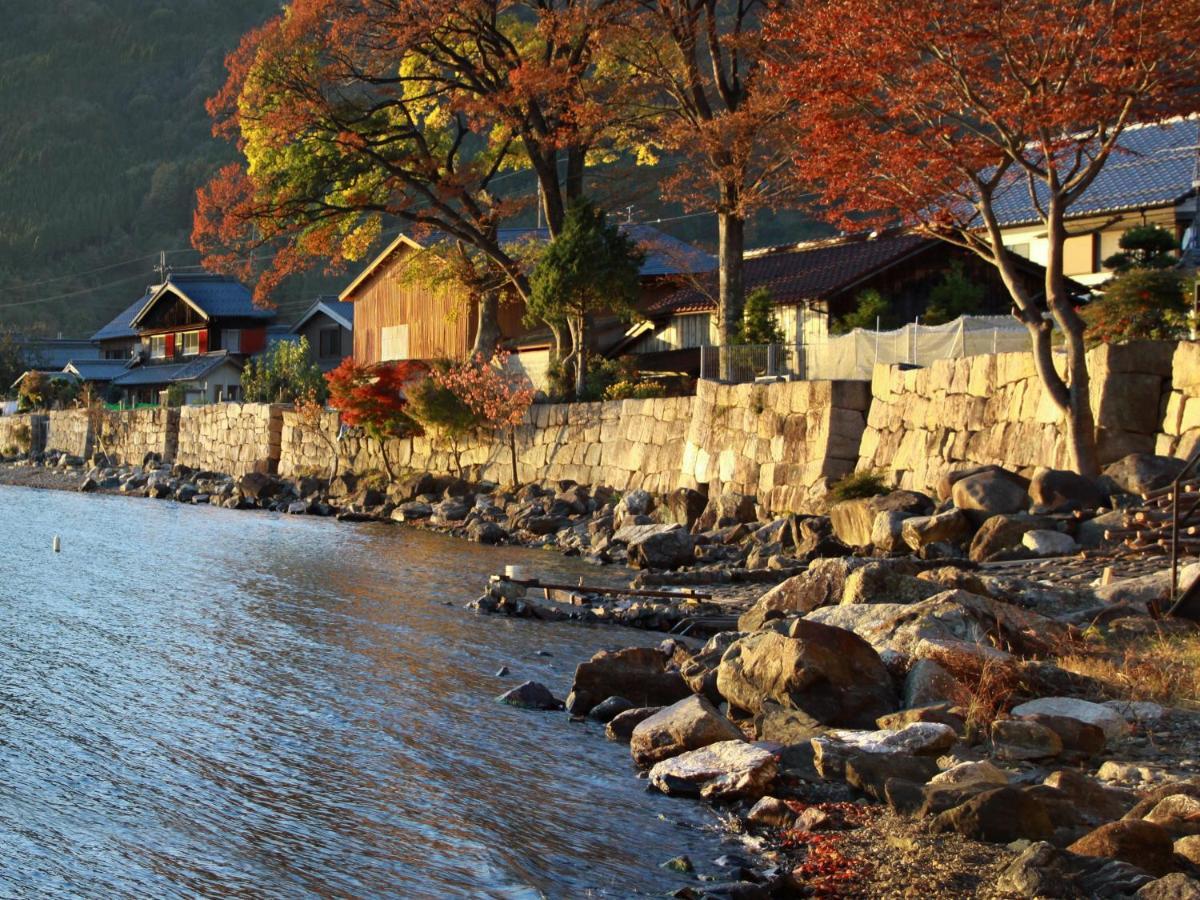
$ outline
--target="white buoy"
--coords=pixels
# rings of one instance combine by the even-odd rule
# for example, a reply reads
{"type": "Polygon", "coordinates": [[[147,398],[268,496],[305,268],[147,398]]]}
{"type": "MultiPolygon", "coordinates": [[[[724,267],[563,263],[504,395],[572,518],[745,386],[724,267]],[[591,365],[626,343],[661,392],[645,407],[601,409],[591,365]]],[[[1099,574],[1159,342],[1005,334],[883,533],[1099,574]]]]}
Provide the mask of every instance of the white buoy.
{"type": "Polygon", "coordinates": [[[54,535],[52,543],[53,552],[57,553],[61,553],[61,539],[59,535],[54,535]]]}

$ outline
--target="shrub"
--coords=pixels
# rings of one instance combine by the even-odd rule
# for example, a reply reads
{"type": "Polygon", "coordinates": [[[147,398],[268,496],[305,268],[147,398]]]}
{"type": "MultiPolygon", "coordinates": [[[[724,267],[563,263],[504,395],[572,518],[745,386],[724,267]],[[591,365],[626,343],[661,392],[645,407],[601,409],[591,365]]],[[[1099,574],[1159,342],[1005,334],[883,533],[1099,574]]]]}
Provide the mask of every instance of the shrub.
{"type": "Polygon", "coordinates": [[[931,289],[923,320],[925,324],[932,325],[944,324],[960,317],[977,311],[981,306],[984,296],[983,288],[968,277],[960,260],[954,260],[941,281],[931,289]]]}
{"type": "Polygon", "coordinates": [[[167,407],[176,408],[181,407],[184,403],[186,394],[184,385],[179,383],[173,383],[167,387],[165,402],[167,407]]]}
{"type": "Polygon", "coordinates": [[[1190,309],[1189,298],[1191,279],[1177,269],[1131,269],[1115,277],[1103,286],[1103,297],[1089,303],[1080,310],[1086,325],[1085,338],[1090,345],[1146,340],[1173,340],[1188,335],[1190,309]]]}
{"type": "Polygon", "coordinates": [[[746,297],[742,320],[737,337],[737,342],[741,344],[755,345],[784,343],[785,336],[777,321],[770,291],[765,288],[755,288],[746,297]]]}
{"type": "Polygon", "coordinates": [[[409,401],[409,412],[427,431],[431,431],[449,442],[458,474],[462,477],[461,440],[482,425],[481,417],[453,390],[444,382],[445,374],[453,367],[447,360],[434,363],[434,371],[442,377],[436,377],[432,374],[420,381],[407,392],[409,401]]]}
{"type": "Polygon", "coordinates": [[[870,330],[890,328],[894,324],[890,305],[880,292],[874,289],[867,289],[857,295],[855,309],[833,322],[830,330],[834,335],[846,334],[857,328],[870,330]]]}
{"type": "Polygon", "coordinates": [[[613,383],[606,388],[603,395],[605,400],[646,399],[665,397],[667,393],[666,386],[656,381],[642,381],[626,379],[622,379],[613,383]]]}
{"type": "Polygon", "coordinates": [[[875,472],[863,471],[846,475],[831,487],[828,494],[830,500],[837,502],[854,499],[885,495],[892,492],[893,487],[886,484],[883,474],[875,472]]]}
{"type": "Polygon", "coordinates": [[[261,355],[250,359],[247,363],[241,378],[243,394],[247,402],[280,403],[294,403],[301,398],[314,393],[319,402],[325,402],[327,391],[325,380],[319,368],[311,360],[307,338],[302,337],[299,341],[280,341],[261,355]]]}

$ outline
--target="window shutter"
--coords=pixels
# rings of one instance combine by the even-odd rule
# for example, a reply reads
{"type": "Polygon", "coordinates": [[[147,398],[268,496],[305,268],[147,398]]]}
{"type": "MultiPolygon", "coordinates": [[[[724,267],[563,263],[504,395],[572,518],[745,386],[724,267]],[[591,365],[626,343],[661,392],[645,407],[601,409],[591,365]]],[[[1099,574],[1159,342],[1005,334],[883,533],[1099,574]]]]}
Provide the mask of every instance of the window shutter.
{"type": "Polygon", "coordinates": [[[203,354],[208,352],[208,333],[207,329],[202,329],[199,333],[199,353],[203,354]]]}
{"type": "Polygon", "coordinates": [[[171,358],[175,357],[176,339],[176,335],[172,333],[165,336],[165,353],[166,357],[171,358]]]}

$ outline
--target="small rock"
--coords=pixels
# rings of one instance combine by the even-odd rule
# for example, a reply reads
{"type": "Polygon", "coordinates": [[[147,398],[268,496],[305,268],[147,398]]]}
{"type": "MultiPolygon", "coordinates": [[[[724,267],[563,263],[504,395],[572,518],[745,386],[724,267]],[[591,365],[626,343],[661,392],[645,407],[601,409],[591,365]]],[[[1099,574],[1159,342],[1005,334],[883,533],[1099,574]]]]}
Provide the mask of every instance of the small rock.
{"type": "Polygon", "coordinates": [[[618,715],[635,708],[635,704],[622,697],[614,696],[606,699],[592,708],[587,714],[589,718],[602,723],[608,723],[618,715]]]}
{"type": "Polygon", "coordinates": [[[928,783],[932,785],[953,785],[990,784],[998,786],[1005,786],[1009,785],[1009,779],[1005,772],[988,761],[967,761],[955,765],[932,777],[928,783]]]}
{"type": "Polygon", "coordinates": [[[1135,900],[1200,900],[1200,882],[1180,872],[1176,872],[1153,881],[1140,888],[1135,895],[1135,900]]]}
{"type": "Polygon", "coordinates": [[[1173,843],[1169,833],[1159,825],[1141,820],[1122,820],[1102,825],[1070,845],[1067,850],[1082,855],[1117,859],[1140,867],[1154,875],[1162,876],[1174,870],[1173,843]]]}
{"type": "Polygon", "coordinates": [[[540,710],[560,710],[564,708],[564,704],[553,696],[549,689],[537,681],[529,681],[497,697],[498,701],[507,705],[525,709],[540,710]]]}
{"type": "Polygon", "coordinates": [[[682,855],[671,859],[661,864],[660,867],[666,869],[676,872],[685,874],[694,872],[694,865],[688,856],[682,855]]]}
{"type": "Polygon", "coordinates": [[[752,825],[781,828],[790,826],[795,820],[796,816],[786,802],[776,797],[764,796],[753,806],[747,815],[747,821],[752,825]]]}
{"type": "Polygon", "coordinates": [[[646,707],[629,710],[618,714],[606,726],[606,737],[610,740],[628,743],[636,726],[646,719],[661,711],[662,707],[646,707]]]}
{"type": "Polygon", "coordinates": [[[731,740],[719,742],[666,759],[654,765],[649,774],[651,784],[668,795],[694,796],[698,795],[709,800],[726,800],[747,797],[761,797],[777,774],[777,760],[775,754],[761,746],[748,743],[743,740],[731,740]]]}
{"type": "Polygon", "coordinates": [[[964,803],[936,816],[929,826],[933,833],[956,832],[972,839],[1000,843],[1008,843],[1019,839],[1048,840],[1053,834],[1054,828],[1047,812],[1038,801],[1024,792],[1012,787],[999,787],[979,794],[964,803]]]}
{"type": "Polygon", "coordinates": [[[1070,536],[1061,532],[1043,529],[1035,529],[1024,533],[1021,543],[1037,557],[1052,557],[1069,555],[1078,552],[1079,547],[1075,540],[1070,536]]]}
{"type": "Polygon", "coordinates": [[[663,709],[639,723],[632,732],[630,742],[632,756],[639,767],[646,767],[668,758],[715,743],[743,740],[743,735],[733,723],[719,714],[713,706],[702,697],[691,696],[663,709]]]}
{"type": "Polygon", "coordinates": [[[1056,732],[1035,722],[1013,719],[1005,719],[994,722],[992,728],[993,751],[997,758],[1008,760],[1021,760],[1044,759],[1058,756],[1062,752],[1063,746],[1062,741],[1056,732]]]}
{"type": "Polygon", "coordinates": [[[1065,697],[1045,697],[1015,706],[1011,713],[1016,717],[1034,714],[1068,717],[1099,726],[1104,732],[1107,739],[1111,740],[1124,734],[1128,729],[1125,719],[1112,709],[1103,705],[1080,699],[1065,697]]]}
{"type": "Polygon", "coordinates": [[[510,669],[506,666],[501,666],[495,674],[495,677],[505,677],[510,674],[510,669]]]}

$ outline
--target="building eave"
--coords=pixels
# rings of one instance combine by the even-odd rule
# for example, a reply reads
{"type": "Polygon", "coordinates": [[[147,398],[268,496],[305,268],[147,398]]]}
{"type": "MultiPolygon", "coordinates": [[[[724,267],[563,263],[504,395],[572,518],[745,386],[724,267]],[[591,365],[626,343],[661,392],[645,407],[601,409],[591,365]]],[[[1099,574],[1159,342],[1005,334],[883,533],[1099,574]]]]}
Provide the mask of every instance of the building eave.
{"type": "Polygon", "coordinates": [[[395,252],[403,246],[418,250],[424,249],[424,246],[406,234],[401,234],[380,253],[375,258],[352,282],[338,294],[338,300],[353,302],[349,297],[382,266],[391,256],[395,252]]]}

